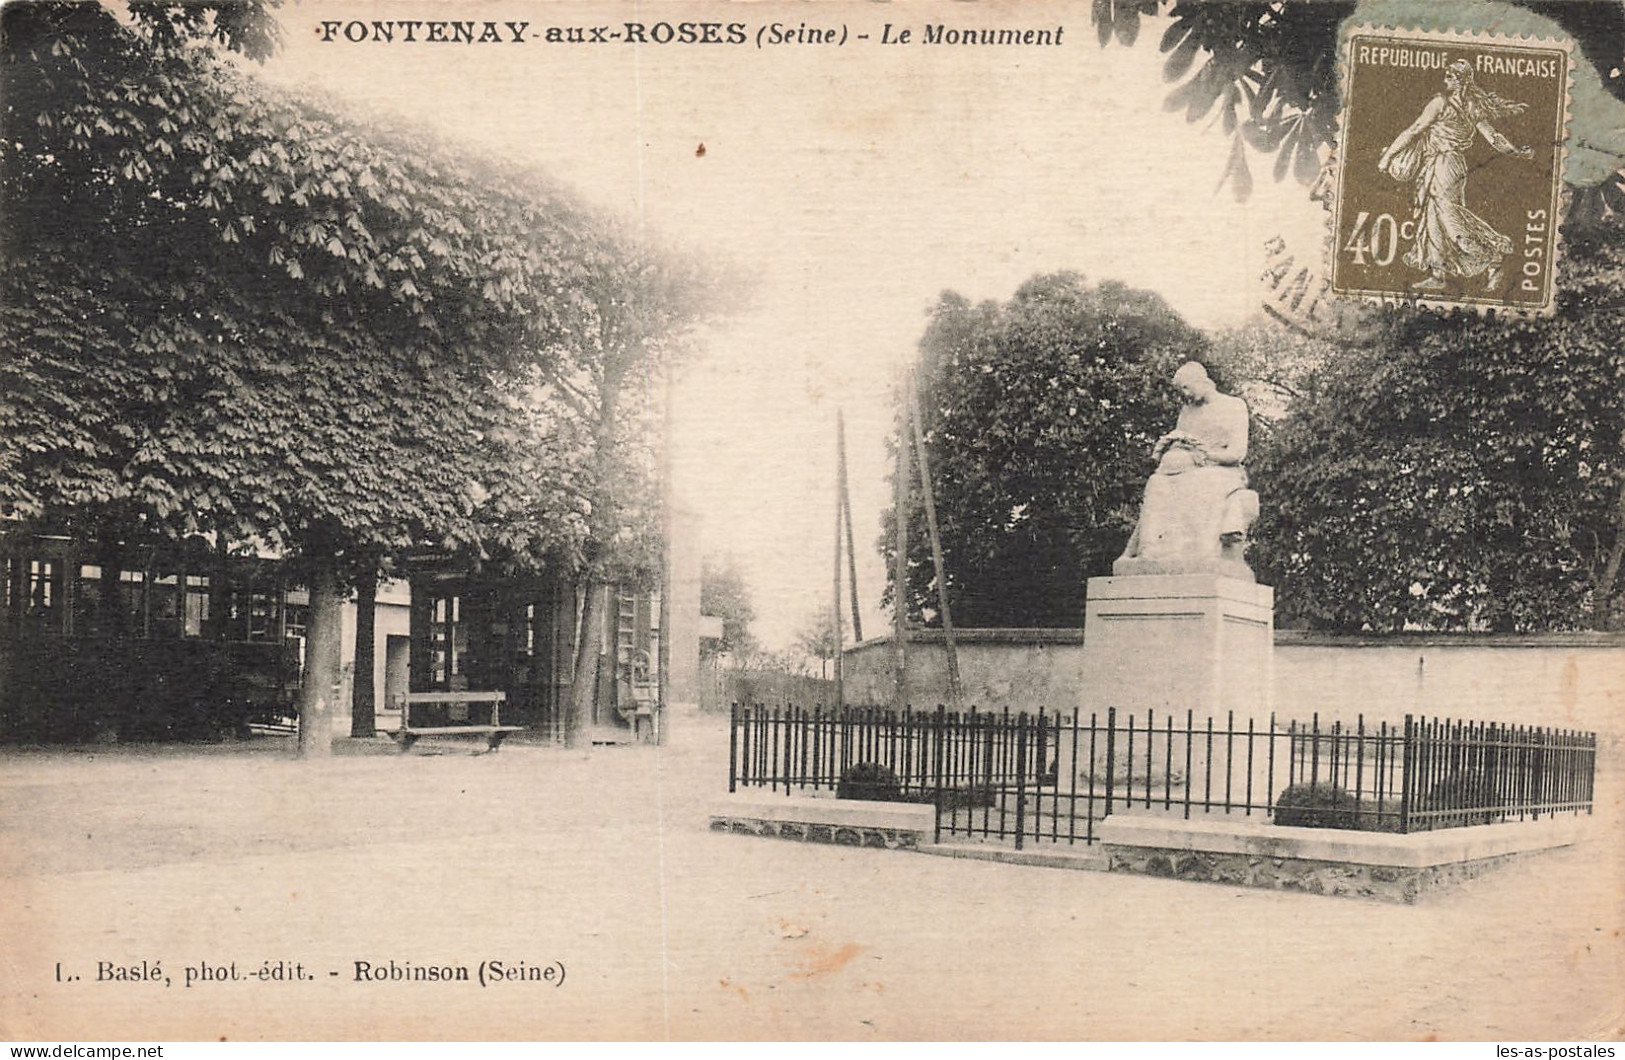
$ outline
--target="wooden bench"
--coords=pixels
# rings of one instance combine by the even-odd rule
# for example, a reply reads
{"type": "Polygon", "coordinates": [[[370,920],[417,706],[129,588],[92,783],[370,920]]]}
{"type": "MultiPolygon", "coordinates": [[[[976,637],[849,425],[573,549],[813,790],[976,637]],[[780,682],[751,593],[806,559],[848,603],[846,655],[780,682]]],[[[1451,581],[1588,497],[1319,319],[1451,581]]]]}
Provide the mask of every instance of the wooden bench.
{"type": "Polygon", "coordinates": [[[396,698],[401,714],[400,726],[389,734],[400,741],[402,753],[406,752],[417,739],[426,736],[456,736],[481,735],[486,736],[489,750],[495,752],[510,733],[520,731],[523,726],[501,725],[500,708],[507,698],[504,692],[465,692],[404,693],[396,698]],[[426,713],[436,715],[430,720],[414,722],[414,707],[421,716],[426,713]],[[489,714],[489,722],[480,722],[472,719],[476,712],[489,714]]]}

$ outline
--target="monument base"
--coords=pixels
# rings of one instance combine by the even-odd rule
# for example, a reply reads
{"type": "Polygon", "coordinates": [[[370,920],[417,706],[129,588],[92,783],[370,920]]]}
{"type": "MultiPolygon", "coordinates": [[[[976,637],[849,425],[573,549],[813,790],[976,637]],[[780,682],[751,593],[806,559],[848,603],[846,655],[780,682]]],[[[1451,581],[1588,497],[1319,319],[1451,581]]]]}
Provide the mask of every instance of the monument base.
{"type": "Polygon", "coordinates": [[[1086,675],[1082,705],[1084,712],[1131,711],[1140,716],[1153,709],[1159,718],[1171,713],[1180,718],[1189,710],[1199,719],[1211,716],[1221,720],[1231,710],[1240,718],[1267,719],[1273,707],[1273,588],[1216,573],[1191,574],[1150,574],[1090,578],[1087,590],[1084,650],[1086,675]]]}
{"type": "Polygon", "coordinates": [[[1119,558],[1113,562],[1113,578],[1119,578],[1151,575],[1210,574],[1239,581],[1256,584],[1253,570],[1241,559],[1222,554],[1200,562],[1194,562],[1188,559],[1171,559],[1119,558]]]}

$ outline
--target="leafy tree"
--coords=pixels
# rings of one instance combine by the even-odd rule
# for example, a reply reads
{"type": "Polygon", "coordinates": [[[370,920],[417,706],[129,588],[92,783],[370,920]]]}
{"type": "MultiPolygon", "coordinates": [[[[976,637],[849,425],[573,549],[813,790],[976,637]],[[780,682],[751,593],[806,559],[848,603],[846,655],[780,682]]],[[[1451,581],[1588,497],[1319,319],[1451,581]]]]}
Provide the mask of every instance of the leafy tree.
{"type": "Polygon", "coordinates": [[[829,678],[829,664],[838,655],[834,628],[834,609],[827,606],[810,616],[795,636],[794,646],[807,657],[820,661],[820,678],[829,678]]]}
{"type": "Polygon", "coordinates": [[[0,340],[0,502],[10,513],[118,537],[127,526],[176,535],[197,531],[280,546],[302,569],[312,589],[310,670],[300,708],[314,712],[336,675],[337,600],[346,580],[365,580],[390,553],[427,541],[522,565],[559,562],[602,580],[613,567],[640,564],[627,539],[659,533],[627,483],[647,485],[649,460],[618,460],[638,420],[618,411],[624,389],[649,386],[646,370],[689,304],[669,262],[644,254],[533,175],[466,160],[411,132],[365,131],[324,102],[271,90],[240,75],[213,45],[264,55],[273,40],[261,5],[132,5],[133,27],[122,27],[97,5],[38,3],[0,8],[7,45],[0,144],[0,200],[5,207],[0,273],[6,326],[0,340]]]}
{"type": "Polygon", "coordinates": [[[587,444],[585,472],[586,534],[577,570],[587,604],[577,651],[577,679],[573,684],[565,738],[573,747],[585,742],[597,682],[584,680],[601,654],[603,587],[613,584],[653,584],[660,568],[664,521],[659,502],[656,441],[666,380],[691,343],[694,329],[725,306],[717,294],[727,285],[693,261],[654,248],[622,242],[584,280],[576,295],[586,310],[580,331],[564,351],[564,370],[550,373],[549,380],[587,444]]]}
{"type": "Polygon", "coordinates": [[[148,264],[159,252],[200,253],[216,242],[235,249],[236,272],[268,282],[280,277],[307,304],[364,314],[392,330],[414,325],[447,346],[474,339],[459,354],[524,360],[570,330],[577,306],[569,289],[591,269],[596,248],[583,247],[583,228],[593,222],[536,174],[487,164],[440,148],[421,134],[372,122],[364,135],[330,103],[272,89],[246,76],[206,41],[215,38],[264,56],[272,31],[246,29],[269,17],[261,4],[245,3],[220,32],[218,19],[198,17],[213,7],[236,12],[236,5],[131,5],[139,18],[127,29],[97,4],[43,2],[5,7],[4,141],[0,146],[5,185],[7,257],[54,246],[82,250],[87,226],[99,223],[97,250],[130,234],[161,241],[132,262],[114,259],[109,268],[148,264]]]}
{"type": "Polygon", "coordinates": [[[755,610],[743,578],[732,558],[706,557],[702,564],[700,610],[703,615],[719,617],[722,621],[721,639],[709,643],[705,649],[712,654],[746,658],[756,653],[758,643],[750,627],[755,618],[755,610]]]}
{"type": "MultiPolygon", "coordinates": [[[[1090,285],[1074,272],[1033,277],[1005,304],[972,305],[958,294],[944,293],[931,315],[921,345],[917,384],[941,534],[950,606],[955,623],[970,626],[1076,625],[1082,621],[1084,578],[1108,572],[1131,532],[1153,445],[1177,415],[1178,399],[1169,379],[1180,362],[1207,357],[1207,343],[1156,295],[1112,282],[1090,285]]],[[[933,567],[918,490],[910,507],[909,584],[902,600],[912,616],[938,621],[933,567]]],[[[891,570],[893,516],[888,512],[881,544],[891,570]]]]}
{"type": "Polygon", "coordinates": [[[1265,499],[1254,556],[1261,578],[1275,585],[1281,614],[1319,628],[1387,631],[1405,628],[1507,630],[1607,628],[1621,624],[1621,561],[1625,540],[1625,348],[1620,339],[1625,286],[1625,222],[1568,238],[1565,288],[1553,318],[1516,320],[1399,311],[1382,339],[1370,348],[1346,351],[1315,378],[1253,458],[1253,483],[1265,499]]]}
{"type": "MultiPolygon", "coordinates": [[[[1250,154],[1273,156],[1273,178],[1279,182],[1289,173],[1306,186],[1320,178],[1320,154],[1335,138],[1339,102],[1336,48],[1339,25],[1356,11],[1357,4],[1340,0],[1309,3],[1285,3],[1257,0],[1214,3],[1197,0],[1094,0],[1093,17],[1101,44],[1134,45],[1140,36],[1142,18],[1164,12],[1171,18],[1159,44],[1166,56],[1164,77],[1175,84],[1163,103],[1168,111],[1184,110],[1189,121],[1216,121],[1233,144],[1220,184],[1228,182],[1237,199],[1245,199],[1252,188],[1250,154]]],[[[1620,75],[1619,42],[1625,38],[1625,8],[1613,2],[1566,2],[1562,0],[1508,0],[1513,5],[1549,19],[1574,37],[1584,58],[1596,67],[1608,92],[1625,101],[1625,78],[1620,75]]],[[[1577,189],[1574,214],[1589,219],[1625,209],[1625,171],[1594,186],[1577,189]]]]}

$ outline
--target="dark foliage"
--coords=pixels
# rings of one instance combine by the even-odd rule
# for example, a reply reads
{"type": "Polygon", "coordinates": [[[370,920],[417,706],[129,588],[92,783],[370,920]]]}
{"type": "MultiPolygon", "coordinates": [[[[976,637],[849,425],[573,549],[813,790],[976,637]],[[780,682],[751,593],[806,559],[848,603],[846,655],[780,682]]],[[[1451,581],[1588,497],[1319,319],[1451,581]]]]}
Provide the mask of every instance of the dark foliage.
{"type": "Polygon", "coordinates": [[[1276,799],[1274,823],[1278,825],[1330,829],[1377,831],[1398,831],[1398,811],[1357,798],[1334,783],[1296,784],[1284,790],[1276,799]]]}
{"type": "MultiPolygon", "coordinates": [[[[1357,4],[1341,0],[1301,3],[1237,0],[1216,3],[1205,0],[1094,0],[1093,17],[1101,44],[1134,45],[1140,38],[1141,18],[1165,12],[1172,20],[1160,39],[1165,79],[1174,85],[1163,102],[1165,110],[1184,111],[1189,121],[1212,122],[1233,140],[1229,160],[1220,182],[1228,182],[1237,199],[1246,199],[1253,185],[1249,154],[1273,156],[1273,178],[1279,182],[1289,174],[1304,185],[1316,182],[1321,172],[1320,154],[1335,138],[1339,103],[1335,52],[1340,24],[1356,11],[1357,4]]],[[[1580,58],[1594,65],[1607,92],[1625,101],[1625,78],[1620,75],[1620,41],[1625,39],[1625,8],[1613,0],[1509,0],[1513,5],[1550,20],[1577,40],[1580,58]]],[[[1587,218],[1625,210],[1625,172],[1595,186],[1577,189],[1574,213],[1587,218]]]]}
{"type": "Polygon", "coordinates": [[[1280,620],[1326,629],[1389,631],[1405,629],[1520,631],[1617,627],[1621,621],[1621,562],[1625,539],[1625,345],[1620,342],[1625,297],[1625,220],[1568,236],[1564,286],[1555,317],[1519,320],[1395,309],[1384,334],[1370,347],[1349,349],[1316,374],[1253,455],[1253,484],[1265,500],[1252,555],[1261,580],[1276,586],[1280,620]]]}
{"type": "Polygon", "coordinates": [[[840,799],[898,802],[906,801],[895,773],[888,767],[875,763],[864,762],[853,765],[843,772],[838,783],[836,795],[840,799]]]}
{"type": "MultiPolygon", "coordinates": [[[[1091,286],[1075,272],[1033,277],[1006,303],[973,305],[953,292],[942,295],[922,339],[917,385],[941,535],[949,600],[955,623],[969,627],[1080,626],[1083,612],[1082,584],[1087,577],[1107,573],[1131,532],[1155,440],[1174,423],[1179,404],[1170,376],[1183,360],[1209,358],[1207,344],[1157,295],[1110,281],[1091,286]]],[[[912,490],[907,605],[911,617],[940,624],[921,491],[912,490]]],[[[881,548],[892,571],[893,516],[886,512],[881,548]]]]}
{"type": "Polygon", "coordinates": [[[1497,795],[1490,777],[1483,771],[1458,771],[1447,775],[1432,786],[1419,808],[1423,810],[1449,810],[1443,817],[1428,818],[1430,826],[1490,824],[1499,818],[1498,808],[1503,800],[1497,795]]]}

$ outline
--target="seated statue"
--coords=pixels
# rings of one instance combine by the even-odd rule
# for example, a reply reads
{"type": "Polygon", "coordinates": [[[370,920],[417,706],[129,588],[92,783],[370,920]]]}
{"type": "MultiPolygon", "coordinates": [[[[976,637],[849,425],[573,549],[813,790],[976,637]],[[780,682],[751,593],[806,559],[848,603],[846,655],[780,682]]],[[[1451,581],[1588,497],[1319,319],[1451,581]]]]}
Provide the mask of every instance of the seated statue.
{"type": "Polygon", "coordinates": [[[1175,373],[1174,382],[1186,401],[1174,429],[1160,438],[1151,454],[1159,464],[1147,482],[1138,523],[1122,556],[1113,564],[1113,575],[1215,573],[1253,581],[1253,573],[1243,558],[1247,533],[1258,513],[1258,495],[1247,487],[1248,409],[1242,398],[1220,393],[1201,364],[1189,361],[1175,373]]]}

